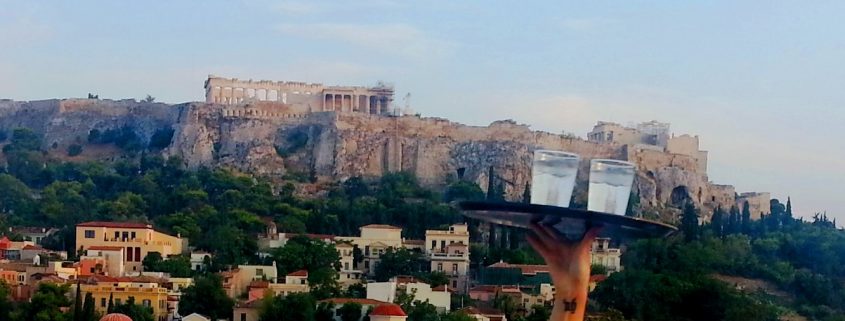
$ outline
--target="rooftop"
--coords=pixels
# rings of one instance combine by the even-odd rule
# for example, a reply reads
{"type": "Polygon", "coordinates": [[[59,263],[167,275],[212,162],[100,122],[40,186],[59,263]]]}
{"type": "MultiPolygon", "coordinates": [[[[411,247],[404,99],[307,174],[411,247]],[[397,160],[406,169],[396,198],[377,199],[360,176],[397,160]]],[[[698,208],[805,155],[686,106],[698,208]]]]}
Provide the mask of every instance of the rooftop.
{"type": "Polygon", "coordinates": [[[146,223],[128,222],[115,222],[95,221],[90,222],[86,222],[78,224],[77,223],[77,227],[95,227],[118,228],[128,228],[147,229],[151,229],[152,225],[146,223]]]}
{"type": "Polygon", "coordinates": [[[336,305],[340,305],[351,302],[356,303],[363,305],[373,305],[390,304],[390,303],[382,301],[372,299],[356,298],[330,298],[328,299],[320,300],[319,303],[327,302],[331,302],[336,305]]]}
{"type": "Polygon", "coordinates": [[[370,315],[381,316],[406,316],[405,312],[402,309],[399,305],[394,304],[383,304],[378,306],[374,308],[370,315]]]}
{"type": "Polygon", "coordinates": [[[384,229],[401,230],[401,228],[396,226],[381,224],[370,224],[361,227],[363,230],[363,228],[376,229],[384,229]]]}
{"type": "Polygon", "coordinates": [[[286,275],[288,276],[303,277],[307,277],[308,275],[308,271],[306,270],[297,270],[299,271],[295,271],[288,274],[286,275]]]}

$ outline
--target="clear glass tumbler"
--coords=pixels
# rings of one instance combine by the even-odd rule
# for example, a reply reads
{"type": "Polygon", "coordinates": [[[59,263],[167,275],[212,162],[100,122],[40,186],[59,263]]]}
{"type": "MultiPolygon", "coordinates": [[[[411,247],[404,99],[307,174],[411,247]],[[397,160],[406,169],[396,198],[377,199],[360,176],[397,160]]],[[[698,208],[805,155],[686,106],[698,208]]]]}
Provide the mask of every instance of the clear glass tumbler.
{"type": "Polygon", "coordinates": [[[563,207],[568,207],[572,196],[580,158],[577,154],[559,151],[545,150],[535,150],[532,171],[531,200],[531,204],[549,205],[563,207]]]}
{"type": "Polygon", "coordinates": [[[607,159],[592,159],[591,163],[589,179],[589,184],[588,209],[592,211],[616,214],[621,215],[625,215],[635,173],[635,168],[634,164],[623,161],[607,159]]]}

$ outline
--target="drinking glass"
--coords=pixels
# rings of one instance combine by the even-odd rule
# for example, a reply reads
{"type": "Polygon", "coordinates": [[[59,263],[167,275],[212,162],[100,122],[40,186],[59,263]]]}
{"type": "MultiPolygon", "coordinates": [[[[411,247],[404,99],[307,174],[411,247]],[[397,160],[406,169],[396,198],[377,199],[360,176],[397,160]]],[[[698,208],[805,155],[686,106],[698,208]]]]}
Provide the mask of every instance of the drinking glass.
{"type": "Polygon", "coordinates": [[[589,184],[588,209],[592,211],[616,214],[621,215],[625,215],[635,172],[635,168],[634,164],[623,161],[607,159],[592,159],[591,163],[589,179],[589,184]]]}
{"type": "Polygon", "coordinates": [[[579,163],[579,155],[562,151],[542,150],[535,150],[534,155],[532,173],[531,200],[532,204],[550,205],[554,206],[565,207],[569,206],[574,186],[579,163]]]}

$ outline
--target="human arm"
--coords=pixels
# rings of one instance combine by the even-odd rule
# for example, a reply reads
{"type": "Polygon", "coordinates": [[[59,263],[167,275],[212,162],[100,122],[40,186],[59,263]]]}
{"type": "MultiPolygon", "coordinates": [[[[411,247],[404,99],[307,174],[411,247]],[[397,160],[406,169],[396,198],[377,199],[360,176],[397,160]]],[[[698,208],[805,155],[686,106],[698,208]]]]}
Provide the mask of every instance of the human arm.
{"type": "Polygon", "coordinates": [[[549,267],[549,271],[556,290],[554,306],[550,319],[554,321],[583,321],[585,316],[591,264],[590,257],[590,251],[592,243],[602,227],[591,227],[579,241],[571,241],[559,235],[553,228],[537,223],[532,223],[531,228],[534,233],[529,235],[527,239],[530,245],[542,256],[549,267]]]}

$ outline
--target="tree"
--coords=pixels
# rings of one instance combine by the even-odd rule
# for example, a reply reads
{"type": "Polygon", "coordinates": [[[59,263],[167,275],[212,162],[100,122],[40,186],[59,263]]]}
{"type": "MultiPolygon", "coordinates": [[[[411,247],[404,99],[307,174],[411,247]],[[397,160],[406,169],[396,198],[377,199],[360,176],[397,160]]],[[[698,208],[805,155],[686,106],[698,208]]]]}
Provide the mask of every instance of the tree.
{"type": "Polygon", "coordinates": [[[450,202],[456,200],[483,200],[485,196],[484,193],[478,185],[473,182],[461,180],[459,180],[449,185],[444,195],[444,202],[450,202]]]}
{"type": "Polygon", "coordinates": [[[732,206],[730,210],[728,226],[728,234],[737,234],[741,232],[741,222],[739,210],[736,206],[732,206]]]}
{"type": "Polygon", "coordinates": [[[268,296],[263,299],[259,312],[259,321],[286,321],[315,320],[315,310],[316,302],[310,294],[306,293],[294,293],[286,296],[268,296]]]}
{"type": "Polygon", "coordinates": [[[20,315],[20,320],[49,321],[65,321],[68,316],[61,310],[70,308],[71,303],[67,295],[69,291],[69,284],[60,285],[51,283],[40,283],[37,290],[32,296],[29,303],[23,306],[20,315]]]}
{"type": "Polygon", "coordinates": [[[10,299],[11,297],[11,290],[8,284],[4,280],[0,280],[0,320],[9,320],[14,307],[10,299]]]}
{"type": "Polygon", "coordinates": [[[380,263],[374,268],[375,279],[380,282],[386,282],[391,278],[398,275],[411,275],[420,270],[419,267],[419,255],[404,248],[397,249],[389,248],[380,256],[380,263]]]}
{"type": "Polygon", "coordinates": [[[76,144],[72,144],[68,146],[66,151],[68,156],[72,156],[71,157],[80,155],[82,153],[83,149],[82,145],[76,144]]]}
{"type": "Polygon", "coordinates": [[[314,319],[316,321],[333,321],[334,317],[334,304],[330,302],[322,302],[316,307],[314,319]]]}
{"type": "Polygon", "coordinates": [[[437,287],[443,285],[449,284],[450,280],[449,276],[446,273],[438,271],[434,271],[432,272],[428,272],[418,273],[416,276],[427,283],[432,287],[437,287]]]}
{"type": "Polygon", "coordinates": [[[544,321],[549,320],[551,314],[551,310],[549,307],[542,305],[533,305],[531,308],[531,313],[526,316],[525,321],[544,321]]]}
{"type": "Polygon", "coordinates": [[[715,236],[720,237],[724,236],[723,227],[724,229],[724,224],[725,214],[720,206],[715,209],[713,214],[711,218],[710,226],[712,231],[715,236]]]}
{"type": "Polygon", "coordinates": [[[599,264],[592,264],[590,270],[591,275],[607,275],[608,271],[606,266],[599,264]]]}
{"type": "Polygon", "coordinates": [[[460,311],[452,311],[450,312],[445,314],[441,316],[441,321],[473,321],[477,320],[474,317],[470,316],[464,312],[460,311]]]}
{"type": "Polygon", "coordinates": [[[743,204],[741,216],[741,230],[743,234],[750,235],[751,233],[751,219],[750,206],[748,201],[747,201],[743,203],[743,204]]]}
{"type": "Polygon", "coordinates": [[[339,286],[337,282],[337,277],[340,266],[340,257],[334,245],[318,240],[314,240],[302,235],[290,239],[285,246],[271,251],[272,258],[277,264],[277,268],[280,275],[284,275],[299,270],[305,270],[309,271],[308,280],[315,298],[324,298],[333,296],[339,292],[339,286]]]}
{"type": "Polygon", "coordinates": [[[362,305],[356,302],[346,302],[338,309],[338,313],[342,321],[359,321],[362,316],[362,305]]]}
{"type": "Polygon", "coordinates": [[[497,293],[493,301],[493,307],[498,309],[502,311],[505,315],[508,320],[514,320],[516,316],[517,311],[519,308],[519,302],[516,302],[513,297],[506,295],[502,295],[499,293],[497,293]]]}
{"type": "Polygon", "coordinates": [[[408,316],[408,320],[413,321],[440,321],[440,317],[435,306],[431,304],[426,300],[425,302],[415,301],[414,303],[409,309],[405,310],[408,316]]]}
{"type": "Polygon", "coordinates": [[[135,304],[135,298],[130,296],[128,300],[125,303],[114,306],[114,313],[120,313],[130,317],[131,320],[136,321],[154,321],[154,317],[152,308],[150,307],[135,304]]]}
{"type": "Polygon", "coordinates": [[[107,308],[107,313],[112,313],[114,312],[114,308],[113,293],[110,293],[107,308]]]}
{"type": "Polygon", "coordinates": [[[42,138],[29,128],[17,128],[13,130],[12,137],[8,145],[3,147],[3,152],[8,154],[17,151],[40,151],[42,144],[42,138]]]}
{"type": "Polygon", "coordinates": [[[163,261],[163,258],[159,252],[154,251],[150,252],[143,258],[142,262],[142,266],[145,271],[158,271],[157,268],[163,261]]]}
{"type": "Polygon", "coordinates": [[[179,313],[182,315],[188,315],[195,312],[205,315],[214,320],[222,318],[227,318],[232,315],[232,310],[234,302],[224,291],[221,277],[214,274],[201,276],[194,279],[194,284],[184,289],[179,304],[179,313]]]}
{"type": "Polygon", "coordinates": [[[152,96],[148,94],[142,101],[147,103],[151,103],[155,101],[155,97],[152,97],[152,96]]]}
{"type": "Polygon", "coordinates": [[[82,298],[80,284],[79,280],[77,280],[76,287],[76,292],[74,297],[74,301],[73,320],[76,321],[81,321],[82,319],[82,303],[83,305],[82,298]]]}
{"type": "Polygon", "coordinates": [[[792,212],[792,208],[791,197],[788,197],[785,210],[785,214],[782,219],[783,219],[782,225],[786,226],[790,225],[794,220],[794,217],[792,212]]]}
{"type": "Polygon", "coordinates": [[[694,240],[698,239],[699,227],[698,212],[694,205],[690,200],[684,203],[684,208],[681,219],[681,229],[684,234],[685,238],[688,242],[694,240]]]}
{"type": "Polygon", "coordinates": [[[89,291],[85,296],[83,307],[82,316],[81,321],[97,321],[97,315],[95,309],[95,302],[92,294],[89,291]]]}

